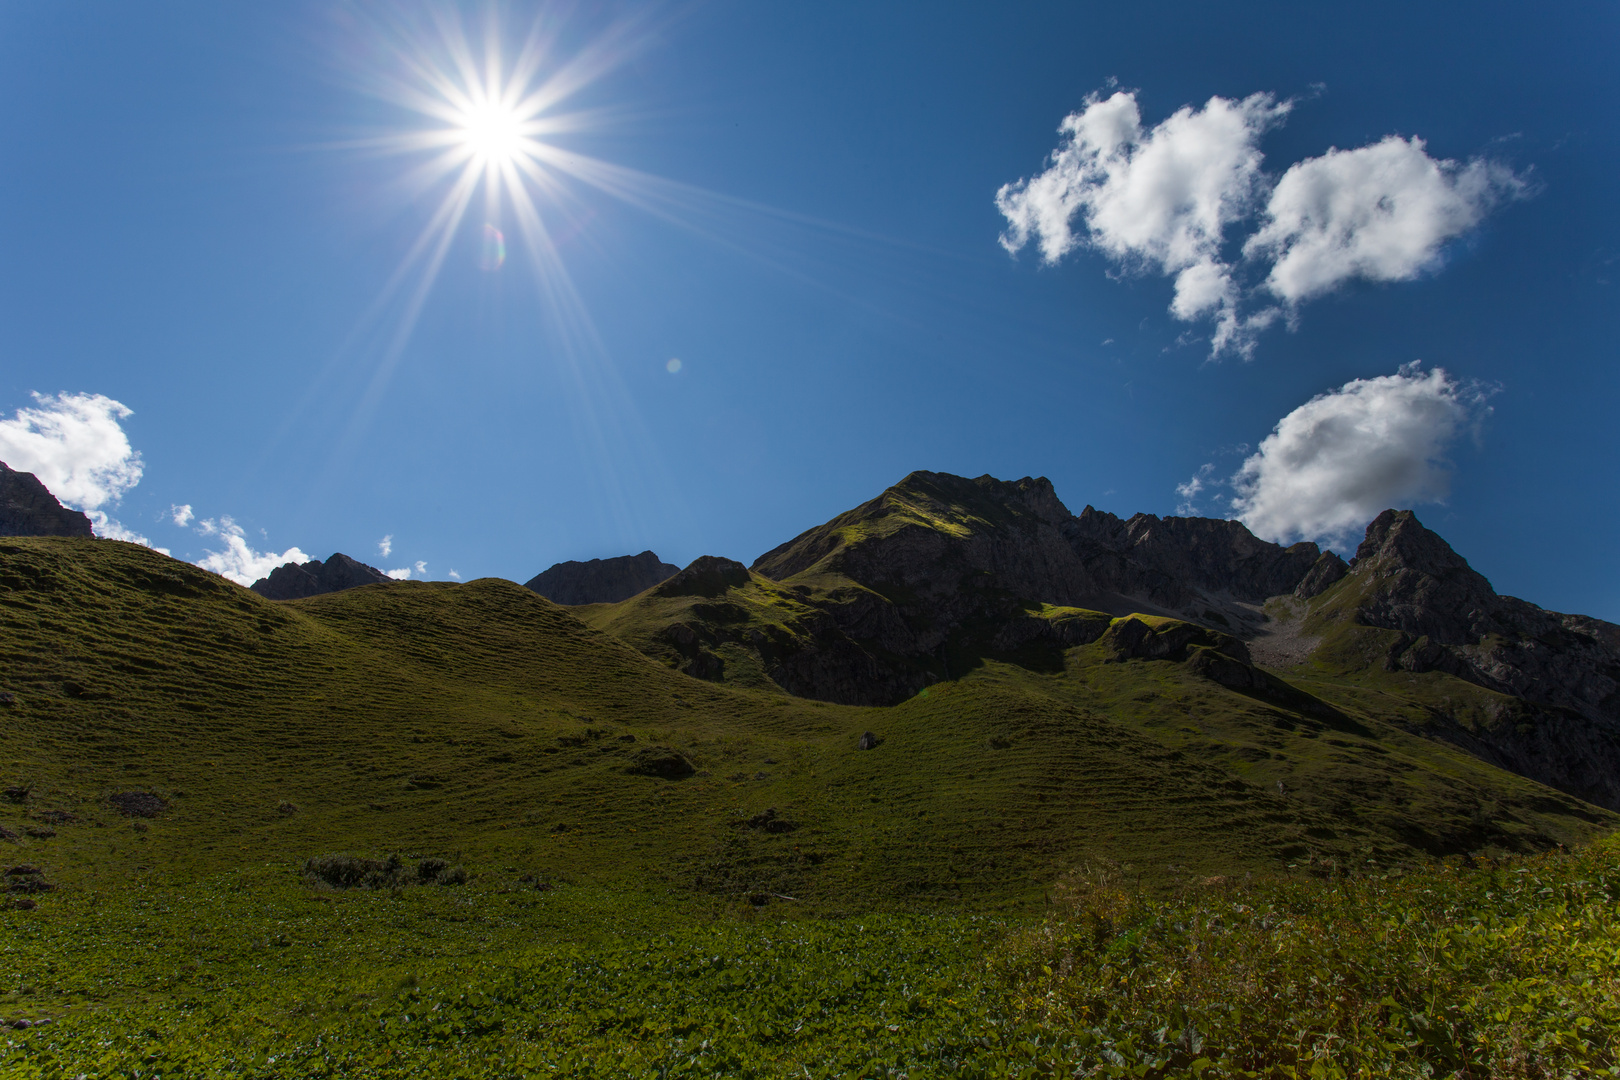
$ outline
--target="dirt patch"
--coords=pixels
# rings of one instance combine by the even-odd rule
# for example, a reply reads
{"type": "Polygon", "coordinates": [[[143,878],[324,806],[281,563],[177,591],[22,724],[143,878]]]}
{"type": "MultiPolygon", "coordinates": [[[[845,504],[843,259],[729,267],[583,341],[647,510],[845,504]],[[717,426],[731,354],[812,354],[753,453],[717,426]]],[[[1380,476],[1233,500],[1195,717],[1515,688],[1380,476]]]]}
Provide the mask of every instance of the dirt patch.
{"type": "Polygon", "coordinates": [[[9,868],[5,873],[6,882],[3,890],[8,894],[17,895],[34,894],[53,891],[55,886],[45,880],[41,869],[30,865],[20,865],[9,868]]]}
{"type": "Polygon", "coordinates": [[[795,831],[799,826],[797,822],[785,816],[779,814],[774,807],[754,815],[746,820],[745,824],[748,828],[773,834],[779,834],[795,831]]]}
{"type": "Polygon", "coordinates": [[[1320,642],[1320,637],[1302,634],[1305,609],[1304,603],[1284,599],[1281,603],[1274,601],[1267,608],[1268,619],[1265,630],[1247,642],[1253,664],[1275,668],[1287,668],[1305,662],[1320,642]]]}
{"type": "Polygon", "coordinates": [[[694,765],[683,755],[670,747],[651,747],[634,752],[627,770],[631,774],[651,776],[674,780],[692,776],[696,771],[694,765]]]}
{"type": "Polygon", "coordinates": [[[131,817],[152,818],[159,816],[166,807],[165,801],[155,794],[150,792],[133,791],[114,794],[108,797],[108,802],[123,815],[131,817]]]}

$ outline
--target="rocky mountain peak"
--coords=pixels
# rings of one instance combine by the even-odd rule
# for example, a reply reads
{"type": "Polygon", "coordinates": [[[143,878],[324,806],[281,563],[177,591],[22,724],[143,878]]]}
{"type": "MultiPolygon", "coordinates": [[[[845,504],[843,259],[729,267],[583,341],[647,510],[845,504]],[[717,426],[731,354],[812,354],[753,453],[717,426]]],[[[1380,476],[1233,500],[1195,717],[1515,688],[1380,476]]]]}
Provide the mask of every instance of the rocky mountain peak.
{"type": "Polygon", "coordinates": [[[713,598],[725,593],[728,589],[747,585],[750,580],[749,570],[744,564],[727,558],[714,556],[701,556],[654,589],[654,595],[663,597],[698,596],[713,598]]]}
{"type": "Polygon", "coordinates": [[[1425,527],[1411,510],[1385,510],[1368,525],[1364,539],[1357,549],[1356,560],[1358,571],[1376,566],[1381,569],[1410,571],[1442,578],[1468,578],[1476,589],[1495,595],[1487,580],[1472,569],[1464,558],[1455,552],[1443,538],[1425,527]]]}
{"type": "Polygon", "coordinates": [[[599,603],[615,603],[636,595],[676,574],[680,567],[663,562],[651,549],[638,554],[585,561],[567,561],[555,564],[525,583],[525,587],[559,604],[580,605],[599,603]]]}
{"type": "Polygon", "coordinates": [[[379,570],[341,553],[335,553],[324,562],[315,559],[305,563],[286,563],[272,570],[268,576],[253,583],[250,588],[269,600],[294,600],[370,584],[385,583],[391,580],[379,570]]]}
{"type": "Polygon", "coordinates": [[[1501,600],[1485,577],[1477,572],[1437,534],[1424,527],[1412,511],[1386,510],[1373,520],[1358,550],[1352,573],[1364,584],[1359,616],[1363,624],[1398,630],[1415,637],[1427,635],[1439,643],[1455,645],[1473,644],[1486,635],[1503,632],[1496,612],[1501,600]]]}
{"type": "Polygon", "coordinates": [[[0,462],[0,535],[19,536],[93,536],[92,522],[84,513],[64,507],[34,474],[11,469],[4,462],[0,462]]]}

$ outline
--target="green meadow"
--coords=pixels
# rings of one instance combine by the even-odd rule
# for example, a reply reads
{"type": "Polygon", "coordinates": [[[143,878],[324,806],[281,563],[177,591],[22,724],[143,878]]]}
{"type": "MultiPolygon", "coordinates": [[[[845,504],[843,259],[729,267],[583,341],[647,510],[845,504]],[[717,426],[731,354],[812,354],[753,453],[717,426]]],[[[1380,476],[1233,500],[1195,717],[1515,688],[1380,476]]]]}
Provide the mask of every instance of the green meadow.
{"type": "Polygon", "coordinates": [[[1356,641],[1254,693],[1213,684],[1190,662],[1117,660],[1108,639],[1048,654],[962,657],[957,676],[886,709],[796,699],[766,685],[695,680],[627,645],[601,613],[560,608],[510,582],[394,583],[279,605],[149,549],[107,541],[9,539],[0,544],[0,828],[8,901],[0,916],[0,1017],[17,1025],[0,1034],[4,1076],[81,1076],[1571,1076],[1616,1069],[1619,865],[1612,813],[1497,769],[1420,733],[1413,720],[1437,696],[1500,723],[1485,692],[1454,679],[1332,666],[1356,641]]]}

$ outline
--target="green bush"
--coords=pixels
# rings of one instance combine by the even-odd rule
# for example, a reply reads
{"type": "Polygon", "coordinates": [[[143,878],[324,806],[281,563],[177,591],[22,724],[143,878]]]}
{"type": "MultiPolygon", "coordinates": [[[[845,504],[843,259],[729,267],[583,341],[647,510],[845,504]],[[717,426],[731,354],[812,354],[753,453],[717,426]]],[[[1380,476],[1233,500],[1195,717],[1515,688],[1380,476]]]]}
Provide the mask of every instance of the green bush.
{"type": "Polygon", "coordinates": [[[1559,852],[1513,864],[1448,864],[1425,872],[1322,880],[1305,876],[1250,888],[1214,883],[1158,900],[1127,888],[1114,873],[1094,869],[1070,879],[1056,915],[1013,936],[993,963],[1010,996],[1015,1020],[1049,1032],[1048,1064],[1096,1076],[1308,1077],[1552,1077],[1620,1073],[1620,851],[1611,841],[1576,854],[1559,852]]]}

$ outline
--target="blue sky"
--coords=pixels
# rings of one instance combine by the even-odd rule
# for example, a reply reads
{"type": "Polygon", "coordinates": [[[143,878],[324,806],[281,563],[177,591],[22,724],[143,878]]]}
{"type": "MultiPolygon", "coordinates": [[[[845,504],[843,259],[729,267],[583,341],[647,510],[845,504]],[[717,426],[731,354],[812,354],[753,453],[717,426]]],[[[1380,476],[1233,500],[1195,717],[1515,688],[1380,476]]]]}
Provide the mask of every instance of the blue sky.
{"type": "Polygon", "coordinates": [[[747,560],[919,469],[1051,478],[1070,509],[1244,515],[1257,530],[1349,541],[1375,502],[1412,506],[1502,590],[1550,607],[1620,619],[1620,579],[1613,561],[1617,310],[1620,12],[1612,5],[1390,5],[744,4],[690,5],[477,6],[125,4],[7,5],[0,20],[0,443],[59,470],[69,497],[179,556],[239,569],[292,548],[320,558],[337,549],[389,570],[526,579],[557,560],[654,550],[672,563],[714,553],[747,560]],[[408,108],[399,93],[446,58],[436,28],[460,24],[480,54],[492,19],[508,62],[536,24],[552,38],[535,83],[566,69],[590,75],[546,115],[577,118],[542,141],[566,157],[626,169],[604,188],[554,168],[531,195],[553,252],[540,262],[509,198],[490,212],[478,190],[412,320],[413,277],[384,294],[450,187],[409,183],[432,152],[382,153],[377,145],[447,125],[408,108]],[[1142,233],[1164,191],[1160,159],[1190,168],[1214,215],[1142,233]],[[1396,206],[1393,229],[1315,235],[1309,200],[1326,185],[1343,206],[1396,206]],[[1112,148],[1059,135],[1066,116],[1104,119],[1135,109],[1135,135],[1112,148]],[[1069,246],[1048,263],[1037,226],[1013,254],[1018,207],[1061,221],[1069,246]],[[1289,252],[1317,286],[1267,286],[1289,252]],[[506,260],[494,270],[484,226],[504,234],[506,260]],[[1223,311],[1241,332],[1211,358],[1223,311]]]}

